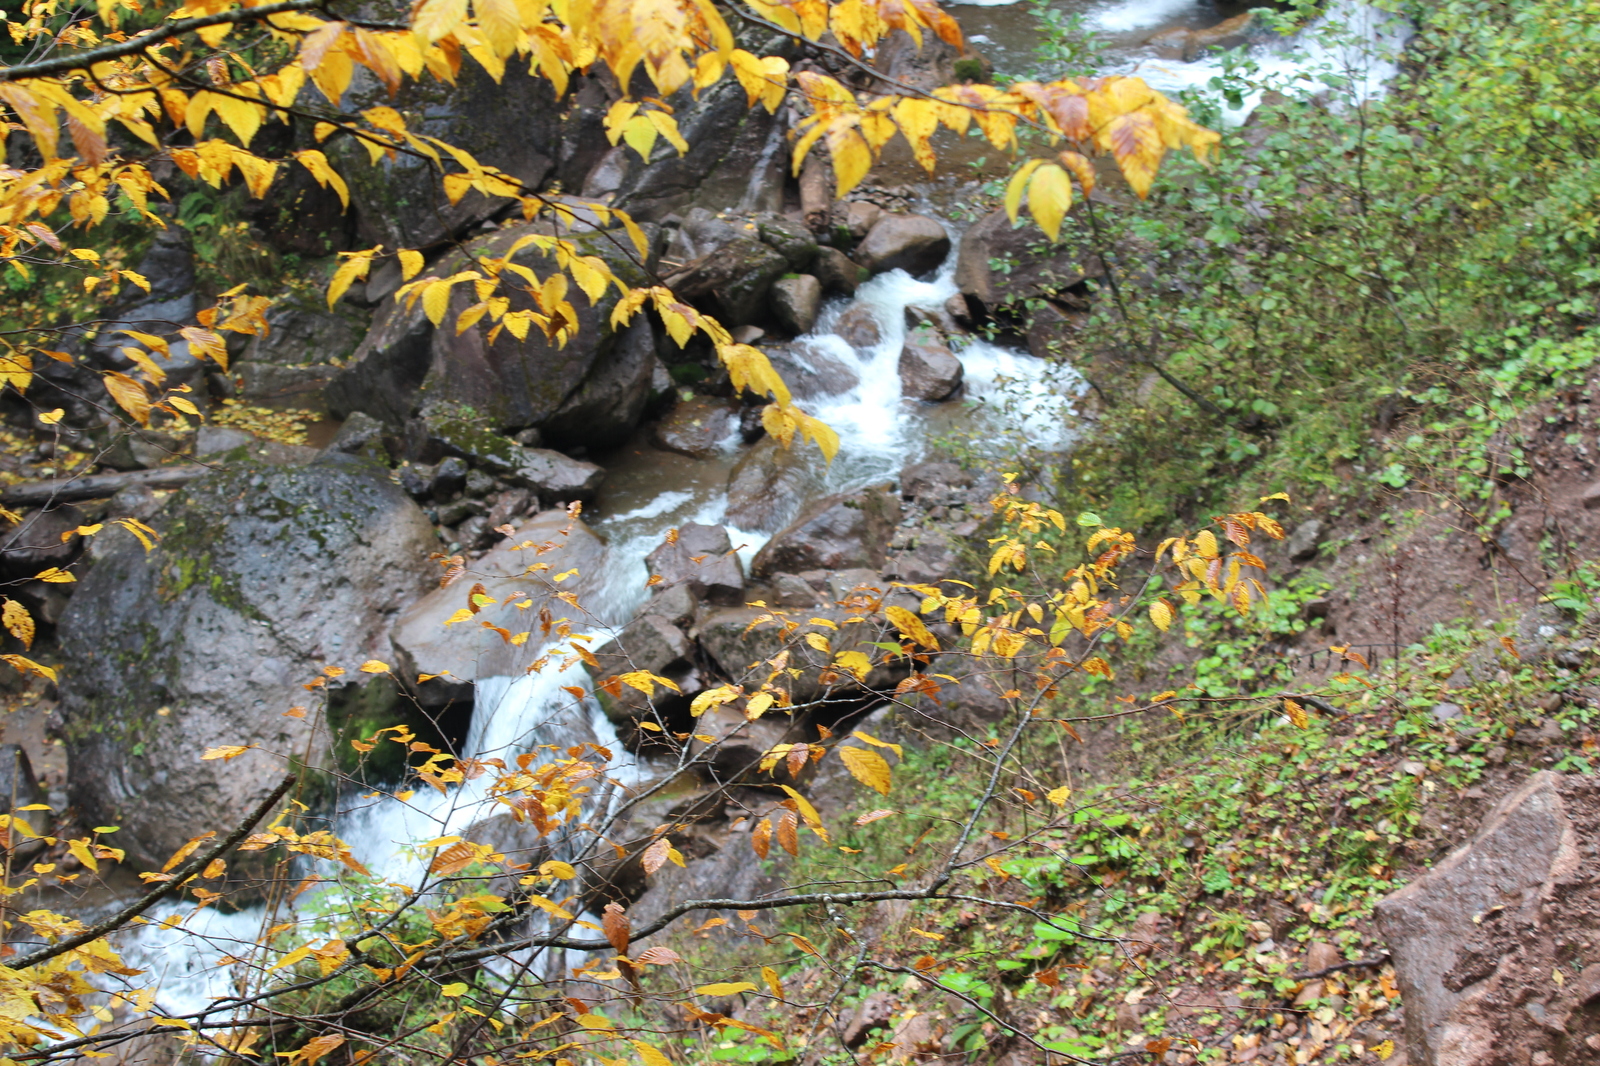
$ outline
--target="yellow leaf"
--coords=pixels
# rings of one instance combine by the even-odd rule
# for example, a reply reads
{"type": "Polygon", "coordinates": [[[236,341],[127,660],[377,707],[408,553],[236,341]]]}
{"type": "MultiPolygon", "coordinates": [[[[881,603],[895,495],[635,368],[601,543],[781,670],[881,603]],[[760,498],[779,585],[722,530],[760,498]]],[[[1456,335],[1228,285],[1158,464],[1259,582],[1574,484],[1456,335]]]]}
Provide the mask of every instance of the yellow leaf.
{"type": "Polygon", "coordinates": [[[1065,170],[1054,164],[1045,164],[1036,171],[1029,184],[1028,195],[1029,208],[1035,220],[1051,241],[1058,241],[1061,223],[1071,205],[1073,197],[1070,180],[1065,170]]]}
{"type": "Polygon", "coordinates": [[[1309,716],[1302,705],[1291,699],[1283,699],[1285,713],[1295,727],[1303,730],[1309,726],[1309,716]]]}
{"type": "Polygon", "coordinates": [[[696,987],[694,990],[696,994],[711,996],[726,996],[748,991],[757,991],[756,984],[745,982],[738,983],[717,983],[696,987]]]}
{"type": "Polygon", "coordinates": [[[1004,199],[1004,205],[1013,227],[1016,225],[1021,204],[1028,187],[1028,179],[1037,168],[1042,166],[1044,161],[1040,159],[1032,159],[1025,163],[1010,179],[1004,199]]]}
{"type": "Polygon", "coordinates": [[[1392,1040],[1384,1040],[1372,1048],[1373,1053],[1382,1061],[1386,1061],[1394,1054],[1395,1046],[1392,1040]]]}
{"type": "Polygon", "coordinates": [[[57,672],[53,668],[45,666],[23,656],[10,654],[0,655],[0,661],[6,662],[22,673],[32,673],[45,678],[53,682],[58,680],[57,672]]]}
{"type": "Polygon", "coordinates": [[[861,783],[887,796],[891,788],[892,778],[890,767],[884,759],[874,752],[851,746],[843,746],[838,749],[840,756],[849,772],[861,783]]]}
{"type": "Polygon", "coordinates": [[[207,748],[202,756],[202,760],[214,760],[218,759],[229,760],[235,758],[252,749],[255,745],[244,746],[232,745],[224,745],[207,748]]]}
{"type": "Polygon", "coordinates": [[[51,567],[34,575],[34,580],[39,580],[48,583],[71,583],[76,581],[75,575],[55,567],[51,567]]]}
{"type": "Polygon", "coordinates": [[[837,665],[852,674],[859,680],[864,680],[873,668],[870,658],[862,652],[853,650],[839,653],[835,661],[837,665]]]}
{"type": "Polygon", "coordinates": [[[557,879],[574,879],[577,875],[575,868],[571,865],[565,862],[557,860],[550,860],[541,864],[539,872],[541,876],[557,879]]]}
{"type": "Polygon", "coordinates": [[[71,854],[83,865],[92,871],[98,872],[98,863],[96,859],[88,845],[88,841],[84,839],[75,839],[68,841],[68,848],[71,854]]]}
{"type": "Polygon", "coordinates": [[[1057,806],[1064,806],[1072,794],[1072,788],[1065,786],[1061,786],[1046,793],[1047,800],[1057,806]]]}
{"type": "Polygon", "coordinates": [[[143,384],[125,375],[115,371],[109,371],[102,376],[105,386],[115,402],[141,425],[148,425],[151,402],[143,384]]]}
{"type": "Polygon", "coordinates": [[[373,674],[390,673],[390,668],[387,664],[375,659],[371,659],[364,662],[360,668],[361,672],[373,674]]]}
{"type": "Polygon", "coordinates": [[[870,745],[891,750],[899,757],[903,757],[902,747],[898,744],[882,741],[860,730],[852,731],[852,736],[870,745]]]}
{"type": "Polygon", "coordinates": [[[645,1066],[672,1066],[672,1061],[668,1056],[658,1049],[641,1041],[633,1040],[631,1042],[638,1052],[641,1060],[645,1066]]]}
{"type": "Polygon", "coordinates": [[[329,286],[327,300],[330,311],[355,280],[366,277],[370,267],[371,260],[378,250],[374,248],[364,252],[350,253],[343,263],[338,267],[329,286]]]}
{"type": "Polygon", "coordinates": [[[469,990],[470,986],[464,982],[452,982],[441,987],[439,990],[440,995],[450,998],[459,998],[469,990]]]}
{"type": "Polygon", "coordinates": [[[41,424],[48,425],[54,425],[58,423],[65,414],[64,409],[57,408],[39,415],[39,420],[41,424]]]}
{"type": "Polygon", "coordinates": [[[0,608],[0,623],[30,651],[34,639],[36,630],[33,618],[22,604],[8,598],[0,608]]]}
{"type": "Polygon", "coordinates": [[[939,650],[939,643],[917,615],[908,609],[900,606],[890,606],[885,609],[885,615],[901,634],[931,650],[939,650]]]}
{"type": "Polygon", "coordinates": [[[1150,606],[1149,611],[1152,622],[1163,632],[1168,630],[1173,620],[1173,612],[1171,607],[1163,601],[1157,601],[1150,606]]]}

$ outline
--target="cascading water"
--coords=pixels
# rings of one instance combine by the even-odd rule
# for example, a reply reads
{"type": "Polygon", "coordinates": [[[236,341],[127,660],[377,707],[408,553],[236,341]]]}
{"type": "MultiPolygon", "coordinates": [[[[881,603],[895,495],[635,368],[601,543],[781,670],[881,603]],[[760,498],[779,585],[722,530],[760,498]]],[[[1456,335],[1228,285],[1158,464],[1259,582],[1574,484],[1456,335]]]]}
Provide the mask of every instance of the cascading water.
{"type": "MultiPolygon", "coordinates": [[[[905,337],[907,308],[938,309],[954,292],[954,250],[933,281],[919,281],[899,270],[880,275],[862,286],[855,298],[828,306],[815,333],[794,345],[824,353],[856,375],[855,385],[809,406],[841,436],[840,452],[824,477],[824,492],[843,491],[895,479],[903,465],[923,457],[933,433],[952,423],[952,404],[934,406],[902,398],[898,364],[905,337]],[[829,330],[851,308],[865,308],[878,323],[880,342],[857,351],[829,330]]],[[[600,744],[617,756],[607,773],[626,784],[648,779],[651,768],[630,761],[581,670],[476,678],[473,719],[463,748],[468,758],[513,761],[518,754],[546,745],[600,744]]],[[[240,993],[245,974],[236,960],[255,955],[265,927],[291,919],[287,904],[270,913],[256,907],[229,913],[170,906],[152,916],[176,921],[172,927],[144,926],[131,932],[123,945],[126,959],[160,980],[159,1010],[168,1015],[188,1014],[240,993]]],[[[489,774],[440,793],[423,787],[405,801],[380,793],[342,798],[334,829],[377,880],[420,885],[426,873],[418,844],[446,836],[471,836],[472,826],[505,809],[488,795],[489,774]]],[[[727,507],[725,465],[706,464],[717,474],[662,491],[624,511],[587,516],[609,545],[599,571],[585,576],[581,602],[599,621],[599,635],[630,620],[648,596],[645,558],[670,528],[690,522],[720,523],[727,507]]],[[[1069,441],[1064,414],[1080,386],[1070,369],[970,338],[957,352],[964,365],[967,404],[957,416],[974,433],[997,427],[1001,418],[1039,445],[1064,447],[1069,441]]],[[[765,542],[767,534],[729,530],[747,558],[765,542]]],[[[740,447],[736,434],[723,444],[729,453],[740,447]]],[[[528,649],[523,666],[541,653],[528,649]]]]}

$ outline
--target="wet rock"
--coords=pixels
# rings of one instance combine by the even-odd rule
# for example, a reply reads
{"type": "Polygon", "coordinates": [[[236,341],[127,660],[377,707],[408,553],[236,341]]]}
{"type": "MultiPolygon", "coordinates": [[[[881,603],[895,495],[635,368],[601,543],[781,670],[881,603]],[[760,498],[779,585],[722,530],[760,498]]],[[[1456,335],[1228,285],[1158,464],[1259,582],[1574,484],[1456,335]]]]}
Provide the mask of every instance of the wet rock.
{"type": "Polygon", "coordinates": [[[846,341],[850,346],[859,350],[871,349],[883,341],[883,328],[871,308],[861,305],[857,305],[849,308],[840,315],[833,325],[832,332],[846,341]]]}
{"type": "MultiPolygon", "coordinates": [[[[435,330],[418,303],[410,308],[391,302],[381,306],[365,339],[325,392],[330,411],[340,418],[359,409],[393,426],[405,425],[425,406],[427,412],[468,410],[491,431],[539,428],[547,442],[560,447],[605,447],[621,443],[639,422],[650,399],[655,365],[653,336],[643,317],[615,332],[608,321],[617,299],[615,286],[596,305],[583,298],[574,300],[576,334],[564,345],[555,344],[534,328],[523,341],[503,328],[492,343],[487,338],[494,325],[486,320],[458,334],[452,325],[476,297],[469,287],[458,286],[445,313],[446,328],[435,330]]],[[[567,234],[580,254],[598,256],[628,286],[649,283],[628,241],[614,242],[604,233],[567,234]]],[[[445,274],[465,267],[468,255],[502,257],[520,237],[548,233],[548,223],[505,227],[442,259],[436,269],[445,274]]],[[[557,270],[554,258],[529,245],[516,252],[511,260],[543,277],[557,270]]],[[[510,289],[511,312],[532,309],[532,298],[510,289]]]]}
{"type": "MultiPolygon", "coordinates": [[[[751,108],[742,86],[732,79],[720,81],[692,98],[686,93],[673,98],[679,132],[689,146],[687,153],[663,153],[647,165],[630,156],[627,176],[617,191],[615,202],[641,220],[658,220],[696,206],[714,210],[773,211],[781,209],[787,160],[785,145],[788,119],[785,108],[774,115],[762,108],[751,108]]],[[[794,60],[799,53],[787,39],[767,39],[747,45],[761,55],[779,55],[794,60]]]]}
{"type": "Polygon", "coordinates": [[[265,314],[270,331],[264,335],[229,335],[233,369],[242,380],[241,398],[248,402],[318,409],[324,405],[323,392],[338,370],[331,362],[352,356],[370,325],[369,315],[343,304],[332,311],[315,302],[280,297],[265,314]]]}
{"type": "Polygon", "coordinates": [[[1494,807],[1472,842],[1378,905],[1376,917],[1391,951],[1405,1006],[1407,1048],[1420,1066],[1482,1066],[1502,1062],[1581,1062],[1560,1052],[1591,1029],[1573,989],[1553,985],[1550,975],[1563,945],[1592,940],[1599,931],[1600,884],[1593,847],[1600,821],[1600,788],[1586,775],[1561,775],[1546,771],[1538,773],[1494,807]],[[1518,1007],[1532,999],[1541,1010],[1533,1012],[1518,1007]]]}
{"type": "Polygon", "coordinates": [[[816,238],[803,223],[778,215],[767,215],[759,218],[757,223],[760,239],[783,255],[791,271],[804,272],[810,269],[815,261],[819,248],[816,238]]]}
{"type": "Polygon", "coordinates": [[[694,207],[673,231],[665,255],[672,263],[679,267],[715,253],[719,249],[744,235],[740,228],[730,221],[702,207],[694,207]]]}
{"type": "Polygon", "coordinates": [[[376,441],[381,448],[381,441],[385,428],[381,422],[363,412],[355,412],[341,426],[328,446],[329,450],[347,454],[357,454],[376,441]]]}
{"type": "Polygon", "coordinates": [[[976,314],[992,314],[1006,304],[1021,305],[1030,299],[1053,298],[1091,278],[1104,274],[1098,259],[1089,249],[1087,229],[1074,209],[1063,224],[1063,240],[1054,246],[1042,241],[1037,231],[1030,227],[1013,228],[1004,210],[997,210],[978,221],[962,236],[955,276],[956,285],[976,314]],[[995,263],[1010,267],[1006,272],[996,271],[995,263]]]}
{"type": "MultiPolygon", "coordinates": [[[[2,744],[0,748],[0,813],[6,813],[26,823],[38,835],[46,835],[51,827],[51,812],[44,810],[25,811],[20,808],[46,803],[48,797],[41,788],[26,751],[18,744],[2,744]]],[[[7,839],[7,847],[15,847],[13,839],[7,839]]],[[[43,850],[41,842],[31,850],[43,850]]]]}
{"type": "Polygon", "coordinates": [[[973,483],[972,475],[953,462],[941,461],[927,461],[906,466],[901,472],[900,481],[902,495],[909,499],[929,499],[945,501],[961,497],[973,483]]]}
{"type": "Polygon", "coordinates": [[[120,431],[111,446],[102,453],[99,459],[101,466],[112,470],[123,471],[147,469],[161,465],[165,461],[183,453],[187,449],[185,440],[173,434],[133,427],[129,427],[120,431]]]}
{"type": "Polygon", "coordinates": [[[759,240],[741,236],[722,246],[713,253],[684,266],[666,278],[666,282],[679,297],[709,307],[725,326],[744,325],[764,316],[770,286],[790,268],[782,254],[759,240]]]}
{"type": "MultiPolygon", "coordinates": [[[[406,116],[408,129],[464,149],[485,165],[495,167],[531,188],[539,188],[560,156],[562,112],[549,79],[529,75],[526,66],[510,65],[498,81],[477,64],[465,63],[453,83],[407,80],[392,100],[374,78],[358,79],[343,103],[346,108],[392,107],[406,116]]],[[[429,160],[401,153],[370,166],[365,149],[349,137],[332,140],[327,148],[339,172],[347,175],[361,246],[384,245],[391,249],[427,247],[468,231],[503,208],[506,201],[469,190],[455,204],[450,203],[429,160]]]]}
{"type": "Polygon", "coordinates": [[[951,242],[943,226],[935,219],[917,214],[886,214],[875,222],[871,229],[855,250],[855,258],[873,274],[900,268],[915,276],[931,273],[943,262],[951,247],[951,242]]]}
{"type": "Polygon", "coordinates": [[[779,571],[793,573],[814,569],[838,570],[858,567],[881,568],[886,558],[886,546],[900,517],[899,501],[884,490],[873,489],[854,494],[831,496],[809,503],[789,525],[773,536],[752,561],[752,575],[761,579],[779,571]]]}
{"type": "MultiPolygon", "coordinates": [[[[474,581],[460,580],[425,594],[397,618],[392,633],[393,646],[409,672],[448,675],[422,685],[423,699],[442,703],[453,687],[483,677],[520,675],[531,655],[479,624],[446,626],[446,621],[464,605],[472,584],[481,582],[496,604],[482,608],[473,623],[489,622],[514,633],[528,630],[539,606],[553,603],[557,591],[578,591],[580,596],[597,581],[605,546],[581,521],[555,510],[540,513],[472,565],[474,581]],[[507,602],[508,593],[522,591],[535,605],[520,611],[507,602]],[[580,573],[557,587],[550,577],[576,568],[580,573]],[[550,569],[531,574],[524,572],[535,562],[547,564],[550,569]]],[[[566,607],[555,602],[557,613],[566,613],[566,607]]]]}
{"type": "Polygon", "coordinates": [[[917,531],[914,541],[904,549],[891,554],[884,568],[885,573],[898,580],[909,582],[936,582],[961,571],[961,560],[958,548],[959,540],[952,532],[934,525],[917,531]]]}
{"type": "Polygon", "coordinates": [[[820,600],[818,593],[810,584],[796,575],[785,573],[777,573],[770,576],[775,605],[787,607],[807,607],[817,605],[820,600]]]}
{"type": "Polygon", "coordinates": [[[726,520],[732,527],[753,532],[768,532],[780,528],[794,515],[800,504],[820,483],[818,468],[821,459],[815,453],[799,446],[785,448],[772,438],[763,438],[750,448],[730,473],[726,520]]]}
{"type": "Polygon", "coordinates": [[[949,398],[960,389],[964,374],[963,364],[948,348],[934,337],[922,332],[905,344],[900,355],[899,366],[903,395],[909,398],[932,402],[939,402],[949,398]]]}
{"type": "Polygon", "coordinates": [[[738,409],[727,401],[712,397],[697,396],[680,403],[662,419],[652,434],[651,443],[657,448],[699,459],[717,454],[726,440],[734,433],[737,427],[738,409]]]}
{"type": "Polygon", "coordinates": [[[599,685],[595,693],[607,715],[620,724],[655,710],[666,711],[668,705],[681,705],[698,690],[698,685],[686,684],[693,673],[690,645],[682,630],[668,620],[654,614],[644,613],[629,622],[614,639],[595,649],[593,654],[599,665],[586,667],[599,685]],[[678,694],[659,686],[649,695],[630,685],[604,684],[611,678],[636,670],[645,670],[679,684],[678,694]]]}
{"type": "Polygon", "coordinates": [[[546,502],[590,499],[606,475],[602,467],[549,449],[527,448],[484,428],[480,421],[452,412],[426,419],[426,435],[432,445],[447,454],[467,460],[473,467],[492,473],[512,484],[535,491],[546,502]]]}
{"type": "Polygon", "coordinates": [[[646,561],[651,573],[660,577],[663,587],[687,586],[696,599],[727,606],[742,603],[744,578],[742,566],[724,527],[689,523],[680,527],[675,541],[661,545],[651,552],[646,561]]]}
{"type": "Polygon", "coordinates": [[[445,500],[464,490],[469,469],[466,463],[459,457],[451,456],[441,461],[434,470],[428,494],[437,500],[445,500]]]}
{"type": "Polygon", "coordinates": [[[856,371],[826,349],[824,345],[812,340],[780,346],[772,346],[767,349],[769,360],[788,386],[795,397],[804,400],[840,395],[856,387],[861,381],[856,371]]]}
{"type": "Polygon", "coordinates": [[[780,323],[794,335],[799,336],[809,333],[815,325],[821,305],[822,289],[821,283],[813,275],[800,274],[790,277],[785,277],[773,283],[771,293],[772,307],[780,323]]]}
{"type": "Polygon", "coordinates": [[[698,604],[688,585],[657,587],[643,612],[657,616],[676,626],[685,626],[691,622],[698,604]]]}
{"type": "Polygon", "coordinates": [[[78,507],[67,504],[40,509],[27,514],[20,524],[0,536],[0,575],[14,581],[28,578],[49,567],[64,568],[77,558],[83,547],[82,539],[72,532],[86,522],[86,516],[78,507]]]}
{"type": "Polygon", "coordinates": [[[393,614],[437,578],[427,553],[438,549],[433,529],[417,506],[376,465],[343,456],[303,466],[279,466],[247,460],[190,483],[151,522],[163,536],[148,556],[132,536],[117,530],[115,545],[82,581],[60,628],[64,653],[75,663],[60,685],[72,772],[72,799],[91,824],[118,824],[131,862],[155,869],[183,842],[208,830],[223,830],[276,784],[286,767],[272,752],[292,752],[317,767],[330,755],[329,725],[315,716],[285,717],[291,707],[312,702],[303,686],[328,663],[365,680],[357,668],[367,659],[393,660],[386,633],[393,614]],[[205,747],[236,744],[261,746],[231,761],[201,761],[205,747]]]}
{"type": "Polygon", "coordinates": [[[845,206],[845,224],[854,239],[859,240],[865,238],[875,223],[883,217],[884,211],[879,205],[866,201],[852,201],[845,206]]]}
{"type": "Polygon", "coordinates": [[[847,296],[853,296],[858,288],[870,275],[868,271],[853,261],[840,250],[828,247],[820,247],[812,271],[826,292],[837,293],[847,296]]]}
{"type": "Polygon", "coordinates": [[[1194,62],[1210,50],[1242,47],[1249,43],[1256,25],[1256,18],[1253,12],[1245,12],[1206,29],[1172,29],[1154,36],[1147,42],[1160,58],[1194,62]]]}

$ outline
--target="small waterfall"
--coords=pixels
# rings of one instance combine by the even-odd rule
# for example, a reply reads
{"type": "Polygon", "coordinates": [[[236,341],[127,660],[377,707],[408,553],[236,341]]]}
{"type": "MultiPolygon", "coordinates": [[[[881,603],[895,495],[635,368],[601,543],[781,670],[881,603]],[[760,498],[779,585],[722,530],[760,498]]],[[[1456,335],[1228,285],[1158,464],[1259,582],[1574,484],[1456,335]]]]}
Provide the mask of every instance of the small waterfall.
{"type": "MultiPolygon", "coordinates": [[[[901,398],[898,365],[908,307],[938,309],[954,292],[955,250],[932,281],[920,281],[897,269],[864,283],[854,299],[836,301],[826,312],[816,333],[795,343],[815,346],[851,369],[859,379],[851,389],[808,406],[841,437],[841,451],[826,475],[826,491],[837,492],[895,479],[904,464],[924,456],[934,413],[944,408],[901,398]],[[880,343],[859,352],[828,331],[841,315],[855,307],[867,308],[882,330],[880,343]]],[[[623,785],[640,781],[646,769],[634,764],[596,701],[588,675],[578,667],[562,672],[552,666],[540,673],[480,677],[475,682],[475,704],[463,754],[474,759],[500,758],[511,764],[517,755],[547,745],[600,744],[616,755],[608,774],[623,785]]],[[[131,964],[153,971],[161,980],[160,1008],[168,1016],[196,1011],[216,999],[239,994],[247,971],[234,960],[254,956],[265,928],[295,918],[292,902],[270,911],[259,906],[231,913],[171,905],[152,916],[158,921],[189,916],[173,927],[141,926],[124,937],[124,954],[131,964]]],[[[395,884],[420,884],[425,874],[424,858],[415,845],[444,836],[466,836],[488,816],[506,809],[488,796],[489,774],[440,793],[421,784],[406,801],[382,793],[343,797],[334,828],[375,878],[395,884]]],[[[690,490],[672,489],[625,513],[586,516],[609,544],[598,573],[583,575],[582,602],[603,624],[591,629],[598,641],[635,615],[648,596],[645,557],[671,528],[689,522],[720,523],[727,507],[725,484],[719,480],[690,490]]],[[[1070,441],[1062,415],[1080,386],[1070,370],[969,337],[957,350],[966,370],[967,420],[978,427],[1005,419],[1037,443],[1064,446],[1070,441]]],[[[747,562],[768,537],[730,529],[747,562]]],[[[525,648],[525,664],[541,652],[525,648]]],[[[739,446],[735,437],[724,444],[731,451],[739,446]]]]}

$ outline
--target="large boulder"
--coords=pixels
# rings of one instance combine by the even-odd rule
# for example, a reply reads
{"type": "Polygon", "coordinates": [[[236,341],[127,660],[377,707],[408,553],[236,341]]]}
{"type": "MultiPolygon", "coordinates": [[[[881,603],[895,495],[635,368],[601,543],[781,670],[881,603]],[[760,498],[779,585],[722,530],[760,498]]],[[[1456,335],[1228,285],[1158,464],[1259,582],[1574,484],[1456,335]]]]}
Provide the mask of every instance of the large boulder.
{"type": "Polygon", "coordinates": [[[902,385],[902,396],[935,403],[950,398],[961,386],[964,375],[963,364],[938,337],[919,334],[906,341],[901,353],[898,366],[902,385]]]}
{"type": "Polygon", "coordinates": [[[665,279],[676,295],[708,309],[726,326],[731,327],[750,323],[769,314],[769,289],[789,268],[788,261],[779,251],[760,240],[749,237],[737,237],[708,254],[686,265],[665,279]]]}
{"type": "Polygon", "coordinates": [[[269,331],[262,335],[231,335],[233,366],[241,381],[241,397],[249,402],[317,409],[324,406],[323,391],[338,372],[338,365],[354,353],[370,326],[370,316],[344,304],[331,311],[319,303],[290,296],[279,298],[265,315],[269,331]]]}
{"type": "Polygon", "coordinates": [[[341,456],[300,467],[245,461],[190,483],[151,522],[162,538],[149,554],[124,530],[101,534],[117,541],[86,575],[63,618],[60,633],[67,668],[60,683],[71,771],[72,800],[89,824],[120,824],[118,843],[143,867],[158,866],[181,844],[204,831],[226,829],[275,785],[291,760],[322,766],[329,753],[330,730],[317,713],[289,716],[291,707],[320,704],[305,687],[326,665],[365,681],[358,668],[368,658],[393,662],[387,637],[391,619],[438,572],[427,556],[439,543],[423,512],[375,465],[341,456]],[[229,761],[201,761],[205,748],[249,744],[255,748],[229,761]]]}
{"type": "Polygon", "coordinates": [[[1088,229],[1079,210],[1072,210],[1063,225],[1061,241],[1051,245],[1030,223],[1014,228],[1004,209],[987,214],[964,233],[958,254],[954,282],[978,313],[992,313],[1003,305],[1053,297],[1104,272],[1097,256],[1090,249],[1088,229]]]}
{"type": "MultiPolygon", "coordinates": [[[[735,78],[725,78],[693,97],[687,89],[672,98],[678,129],[690,149],[682,155],[661,141],[647,164],[631,151],[623,158],[624,171],[615,194],[617,204],[642,220],[658,220],[696,205],[714,210],[775,211],[782,207],[786,162],[787,110],[770,115],[765,108],[749,106],[747,95],[735,78]]],[[[783,38],[771,37],[763,42],[747,42],[743,46],[758,55],[781,55],[794,59],[796,47],[783,38]]]]}
{"type": "MultiPolygon", "coordinates": [[[[521,341],[504,328],[490,341],[493,325],[485,320],[458,334],[454,325],[460,313],[477,300],[471,285],[457,285],[440,329],[433,329],[419,300],[413,307],[386,301],[352,360],[327,388],[328,407],[339,416],[358,409],[391,424],[404,423],[422,409],[467,408],[494,430],[538,429],[552,446],[608,447],[622,442],[637,424],[650,400],[656,363],[652,333],[643,315],[618,331],[608,321],[619,296],[614,286],[595,304],[575,288],[569,296],[576,316],[576,334],[563,345],[548,341],[537,327],[521,341]]],[[[649,284],[629,241],[618,233],[574,233],[566,235],[580,253],[600,258],[628,286],[649,284]]],[[[520,237],[550,232],[546,224],[510,226],[467,245],[466,255],[449,255],[431,270],[442,277],[466,267],[467,256],[502,257],[520,237]]],[[[554,258],[529,244],[512,257],[543,279],[558,269],[554,258]]],[[[534,308],[532,298],[513,285],[506,288],[512,311],[534,308]]]]}
{"type": "Polygon", "coordinates": [[[884,214],[875,222],[865,238],[856,248],[853,258],[873,273],[880,273],[900,268],[913,275],[923,275],[936,271],[950,251],[951,241],[942,224],[937,219],[915,214],[884,214]]]}
{"type": "Polygon", "coordinates": [[[700,459],[716,455],[739,427],[739,410],[727,400],[712,397],[696,396],[680,403],[660,421],[651,437],[652,444],[660,449],[700,459]]]}
{"type": "Polygon", "coordinates": [[[871,489],[851,495],[834,495],[812,502],[785,528],[774,536],[752,559],[751,574],[760,579],[779,572],[796,573],[812,570],[837,570],[881,567],[886,559],[888,544],[901,515],[898,497],[882,490],[871,489]]]}
{"type": "Polygon", "coordinates": [[[695,598],[722,605],[736,605],[743,602],[743,570],[725,527],[689,523],[679,528],[676,537],[653,550],[647,558],[647,564],[653,576],[660,578],[660,586],[665,589],[680,585],[687,586],[695,598]]]}
{"type": "Polygon", "coordinates": [[[1405,1009],[1407,1051],[1418,1066],[1493,1066],[1512,1062],[1568,1066],[1594,1062],[1600,1053],[1600,964],[1578,946],[1600,940],[1600,783],[1591,776],[1539,772],[1493,808],[1472,842],[1378,905],[1376,920],[1391,950],[1405,1009]]]}
{"type": "Polygon", "coordinates": [[[730,472],[728,487],[728,501],[725,519],[728,525],[747,532],[770,532],[782,528],[797,511],[801,502],[820,485],[822,460],[815,451],[797,442],[788,448],[770,437],[764,437],[749,449],[730,472]]]}
{"type": "MultiPolygon", "coordinates": [[[[530,188],[537,188],[551,173],[561,152],[562,111],[550,80],[530,75],[526,65],[510,64],[497,82],[474,60],[466,60],[452,84],[437,78],[407,80],[393,100],[363,71],[344,100],[345,108],[393,107],[412,133],[434,137],[468,152],[483,165],[495,167],[530,188]]],[[[504,209],[509,201],[469,190],[452,205],[432,162],[414,153],[398,153],[370,165],[366,148],[353,138],[336,134],[327,146],[349,187],[361,245],[382,244],[389,249],[430,247],[460,235],[504,209]]]]}
{"type": "Polygon", "coordinates": [[[799,274],[785,277],[771,285],[772,307],[780,323],[793,334],[797,336],[809,333],[815,325],[821,307],[822,287],[817,278],[809,274],[799,274]]]}
{"type": "Polygon", "coordinates": [[[410,672],[440,675],[422,686],[424,701],[435,704],[461,697],[461,688],[483,677],[520,675],[543,641],[537,634],[540,607],[549,607],[554,614],[571,617],[581,625],[583,614],[555,599],[560,592],[584,593],[599,587],[605,545],[581,520],[555,510],[540,513],[472,564],[471,573],[430,592],[410,606],[394,623],[392,639],[395,652],[410,672]],[[449,621],[468,602],[472,588],[480,583],[495,603],[483,606],[467,623],[449,621]],[[522,632],[536,632],[519,646],[489,627],[498,626],[512,636],[522,632]],[[574,570],[579,572],[556,584],[554,578],[574,570]],[[530,599],[529,607],[519,609],[514,604],[530,599]]]}

